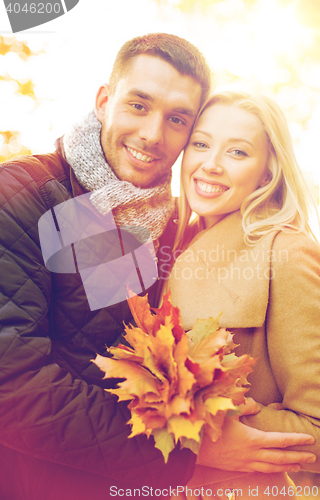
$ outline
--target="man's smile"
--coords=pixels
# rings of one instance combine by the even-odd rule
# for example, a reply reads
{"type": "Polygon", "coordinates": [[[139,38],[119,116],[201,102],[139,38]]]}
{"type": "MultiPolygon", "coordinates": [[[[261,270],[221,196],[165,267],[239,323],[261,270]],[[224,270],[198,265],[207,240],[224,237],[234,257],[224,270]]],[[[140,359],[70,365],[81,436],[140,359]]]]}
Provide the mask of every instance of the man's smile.
{"type": "Polygon", "coordinates": [[[134,149],[127,146],[125,146],[128,151],[136,158],[144,162],[150,162],[154,160],[155,158],[148,156],[145,153],[144,155],[140,152],[139,152],[134,149]]]}

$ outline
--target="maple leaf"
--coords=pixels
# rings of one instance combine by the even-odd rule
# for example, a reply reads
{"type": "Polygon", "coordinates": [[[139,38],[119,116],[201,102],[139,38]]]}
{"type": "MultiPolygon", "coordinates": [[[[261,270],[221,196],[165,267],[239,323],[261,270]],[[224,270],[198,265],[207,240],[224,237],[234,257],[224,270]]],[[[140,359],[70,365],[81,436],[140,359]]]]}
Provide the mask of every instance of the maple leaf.
{"type": "Polygon", "coordinates": [[[127,423],[131,425],[131,434],[127,437],[131,438],[135,436],[145,432],[146,429],[145,424],[144,424],[139,416],[135,414],[133,414],[131,418],[127,423]]]}
{"type": "Polygon", "coordinates": [[[180,341],[176,345],[174,349],[173,355],[177,366],[178,380],[178,391],[181,396],[186,396],[187,392],[191,389],[196,381],[194,374],[188,367],[186,364],[188,352],[188,340],[187,336],[183,336],[180,341]]]}
{"type": "Polygon", "coordinates": [[[216,415],[219,410],[224,411],[231,409],[232,410],[237,409],[230,398],[220,397],[216,397],[214,398],[207,398],[204,404],[208,409],[208,410],[212,415],[216,415]]]}
{"type": "Polygon", "coordinates": [[[202,428],[205,423],[205,420],[197,420],[193,422],[187,417],[178,415],[180,416],[173,416],[168,420],[167,425],[168,431],[173,433],[175,440],[176,444],[180,437],[184,437],[195,440],[195,441],[200,442],[200,432],[202,428]]]}
{"type": "Polygon", "coordinates": [[[178,307],[174,307],[170,301],[171,291],[169,290],[163,297],[161,306],[159,309],[153,308],[159,318],[162,324],[165,324],[166,319],[164,318],[169,317],[172,324],[172,332],[176,342],[179,342],[181,338],[185,333],[184,329],[182,328],[181,321],[181,316],[180,311],[178,307]]]}
{"type": "Polygon", "coordinates": [[[136,323],[137,327],[142,329],[146,333],[151,334],[159,328],[160,323],[159,319],[156,315],[152,315],[151,312],[150,306],[148,302],[148,294],[142,297],[136,295],[128,288],[129,297],[127,301],[133,317],[136,323]]]}
{"type": "Polygon", "coordinates": [[[119,397],[119,401],[123,401],[132,399],[135,397],[142,398],[147,393],[154,393],[159,396],[159,382],[143,367],[136,363],[129,361],[116,360],[97,355],[94,362],[97,366],[105,372],[105,376],[103,378],[126,378],[123,382],[119,382],[119,388],[108,390],[119,397]]]}
{"type": "Polygon", "coordinates": [[[162,453],[164,458],[165,463],[167,463],[169,454],[174,448],[175,446],[174,438],[172,433],[168,433],[167,429],[153,429],[152,434],[154,438],[155,442],[155,447],[159,449],[162,453]]]}
{"type": "MultiPolygon", "coordinates": [[[[201,437],[199,442],[198,442],[193,439],[189,439],[184,437],[181,437],[179,441],[180,441],[181,445],[181,448],[188,448],[194,453],[197,455],[199,454],[201,443],[201,437]]],[[[203,433],[204,432],[200,432],[200,437],[203,433]]]]}
{"type": "Polygon", "coordinates": [[[206,319],[197,319],[192,329],[187,332],[187,334],[190,340],[195,343],[199,342],[201,339],[205,338],[214,332],[218,330],[219,326],[219,322],[221,317],[223,313],[220,314],[220,315],[214,318],[211,317],[206,319]]]}
{"type": "Polygon", "coordinates": [[[112,346],[108,348],[108,351],[112,354],[114,358],[119,359],[128,360],[140,363],[143,361],[143,356],[140,355],[140,356],[136,354],[135,350],[121,344],[120,344],[116,347],[112,346]]]}
{"type": "Polygon", "coordinates": [[[228,343],[232,343],[232,338],[227,330],[221,328],[210,333],[204,336],[196,343],[191,343],[189,350],[190,355],[194,361],[199,362],[216,354],[221,350],[221,354],[223,354],[223,348],[225,348],[228,343]]]}
{"type": "Polygon", "coordinates": [[[136,415],[141,421],[145,425],[145,429],[146,429],[151,433],[152,430],[157,428],[162,429],[166,424],[166,420],[165,416],[160,414],[156,409],[152,408],[145,408],[147,409],[140,408],[136,408],[132,411],[132,415],[136,415]]]}
{"type": "Polygon", "coordinates": [[[211,358],[205,359],[202,363],[198,363],[199,369],[195,375],[198,385],[203,386],[210,384],[214,380],[215,370],[219,370],[222,368],[220,356],[212,356],[211,358]]]}
{"type": "Polygon", "coordinates": [[[189,397],[183,397],[179,395],[174,395],[166,405],[165,410],[165,415],[167,419],[168,420],[172,415],[176,415],[185,414],[185,415],[190,414],[193,408],[193,397],[191,393],[189,397]]]}

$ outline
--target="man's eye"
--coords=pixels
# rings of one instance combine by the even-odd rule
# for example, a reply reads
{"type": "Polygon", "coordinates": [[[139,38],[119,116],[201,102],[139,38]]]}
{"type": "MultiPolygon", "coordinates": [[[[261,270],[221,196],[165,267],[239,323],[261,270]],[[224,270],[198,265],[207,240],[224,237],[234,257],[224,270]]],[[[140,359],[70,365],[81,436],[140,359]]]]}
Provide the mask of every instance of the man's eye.
{"type": "Polygon", "coordinates": [[[145,109],[141,104],[135,103],[132,105],[135,109],[140,111],[145,110],[145,109]]]}
{"type": "Polygon", "coordinates": [[[184,123],[180,118],[176,117],[171,117],[170,120],[171,121],[175,124],[182,124],[184,123]]]}

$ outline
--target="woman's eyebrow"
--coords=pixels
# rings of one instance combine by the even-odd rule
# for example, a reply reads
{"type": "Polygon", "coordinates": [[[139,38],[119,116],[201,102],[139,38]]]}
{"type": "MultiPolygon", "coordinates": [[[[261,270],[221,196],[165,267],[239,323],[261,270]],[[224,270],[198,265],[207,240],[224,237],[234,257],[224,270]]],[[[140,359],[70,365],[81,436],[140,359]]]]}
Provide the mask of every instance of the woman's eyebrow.
{"type": "Polygon", "coordinates": [[[230,138],[229,137],[228,142],[244,142],[248,144],[253,148],[254,147],[252,143],[248,140],[243,138],[230,138]]]}
{"type": "MultiPolygon", "coordinates": [[[[232,138],[228,138],[227,142],[244,142],[248,144],[252,147],[254,147],[252,143],[248,140],[243,138],[231,137],[232,138]]],[[[213,138],[212,134],[206,131],[198,129],[194,130],[193,134],[197,134],[197,133],[205,135],[209,137],[209,138],[213,138]]]]}
{"type": "Polygon", "coordinates": [[[210,138],[212,138],[212,135],[210,133],[203,130],[197,129],[195,129],[193,133],[194,134],[198,133],[208,136],[210,138]]]}

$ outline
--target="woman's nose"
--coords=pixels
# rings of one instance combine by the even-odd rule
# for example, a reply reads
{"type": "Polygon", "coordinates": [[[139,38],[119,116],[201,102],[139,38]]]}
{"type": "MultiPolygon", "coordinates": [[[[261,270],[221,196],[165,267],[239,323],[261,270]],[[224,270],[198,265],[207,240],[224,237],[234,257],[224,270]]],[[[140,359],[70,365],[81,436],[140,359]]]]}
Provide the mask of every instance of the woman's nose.
{"type": "Polygon", "coordinates": [[[216,156],[209,159],[209,158],[201,165],[201,169],[208,174],[217,174],[219,175],[223,173],[223,168],[220,163],[218,158],[216,156]]]}

